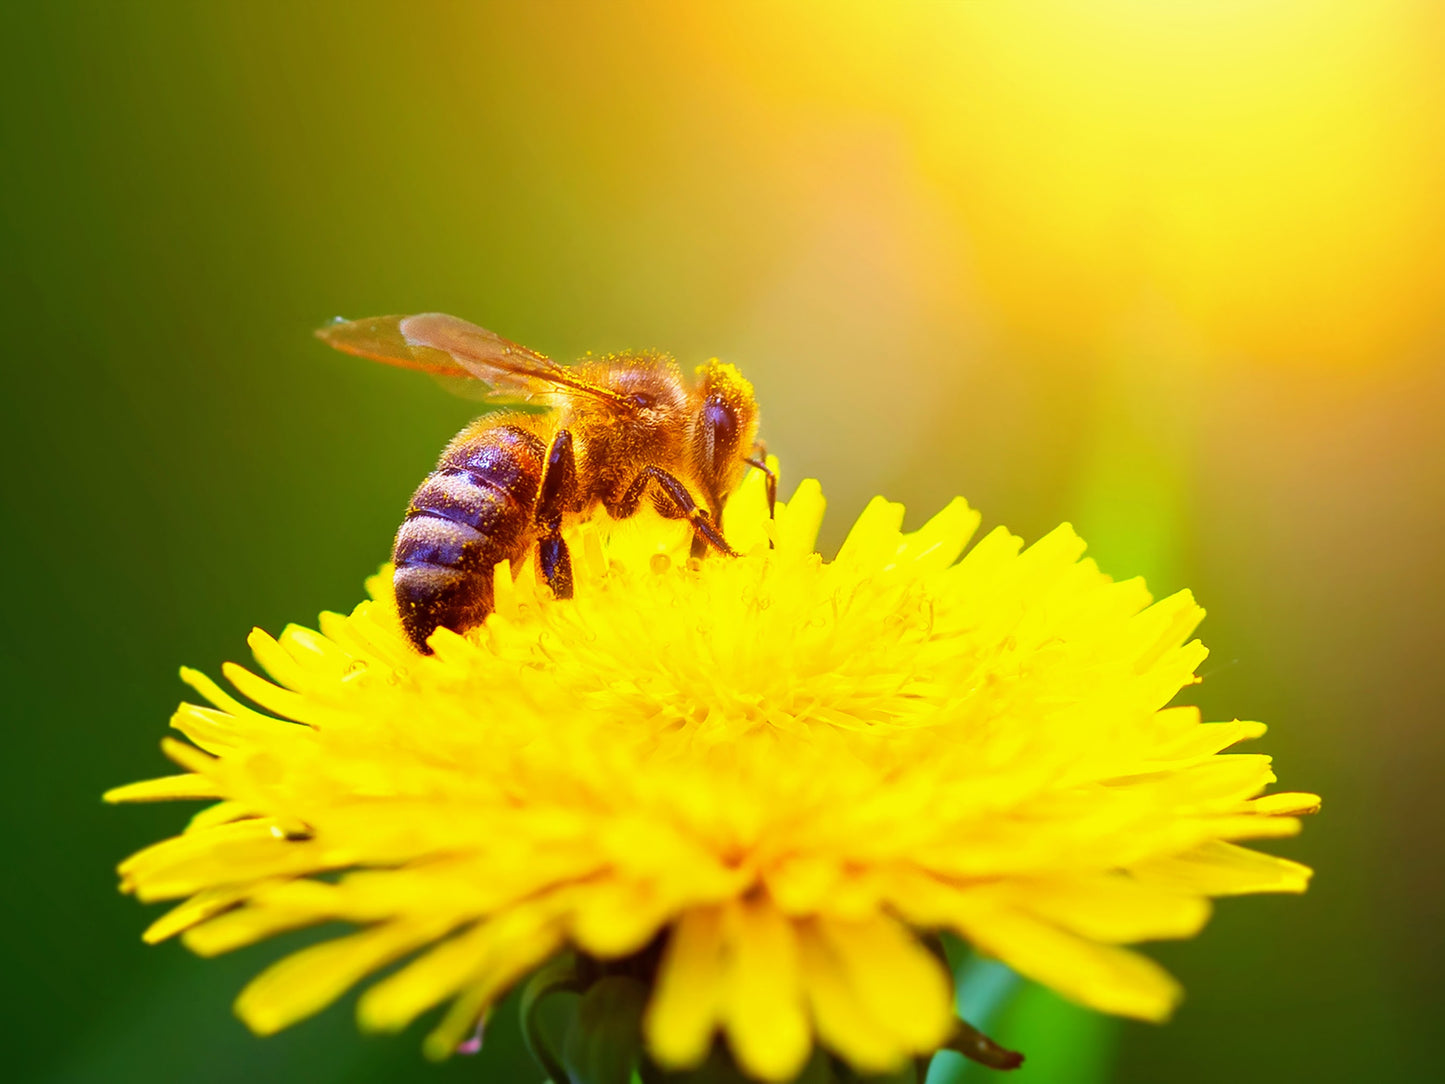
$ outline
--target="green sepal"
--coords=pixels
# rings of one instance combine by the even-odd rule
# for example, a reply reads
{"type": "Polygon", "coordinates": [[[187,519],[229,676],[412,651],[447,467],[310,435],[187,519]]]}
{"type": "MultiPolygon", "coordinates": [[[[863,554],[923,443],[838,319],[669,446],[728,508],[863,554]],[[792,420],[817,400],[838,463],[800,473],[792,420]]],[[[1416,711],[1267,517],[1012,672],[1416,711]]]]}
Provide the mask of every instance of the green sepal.
{"type": "Polygon", "coordinates": [[[533,974],[523,989],[519,1006],[519,1014],[524,1041],[530,1053],[539,1062],[553,1084],[571,1084],[560,1054],[563,1042],[573,1026],[582,994],[588,985],[574,954],[566,953],[553,959],[533,974]],[[568,995],[565,1001],[558,995],[568,995]]]}
{"type": "Polygon", "coordinates": [[[1019,1068],[1025,1059],[1022,1054],[1004,1047],[964,1020],[955,1018],[954,1029],[944,1047],[986,1067],[999,1070],[1011,1070],[1019,1068]]]}
{"type": "Polygon", "coordinates": [[[630,1084],[642,1058],[641,1018],[648,992],[643,983],[632,977],[617,975],[600,978],[591,985],[581,999],[575,1019],[563,1042],[562,1059],[570,1084],[630,1084]]]}

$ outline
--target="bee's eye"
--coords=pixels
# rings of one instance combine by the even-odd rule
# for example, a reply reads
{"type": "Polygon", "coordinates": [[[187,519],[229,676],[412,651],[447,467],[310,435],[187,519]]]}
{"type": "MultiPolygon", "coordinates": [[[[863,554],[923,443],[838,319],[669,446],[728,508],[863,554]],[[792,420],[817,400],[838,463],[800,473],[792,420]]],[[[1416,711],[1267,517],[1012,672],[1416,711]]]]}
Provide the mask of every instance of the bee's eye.
{"type": "Polygon", "coordinates": [[[725,401],[717,398],[710,398],[705,404],[703,414],[704,423],[709,435],[709,442],[715,457],[731,455],[738,438],[738,420],[734,411],[725,401]]]}
{"type": "Polygon", "coordinates": [[[656,401],[655,397],[651,393],[643,392],[633,392],[630,397],[632,403],[637,407],[641,409],[649,409],[655,406],[656,401]]]}

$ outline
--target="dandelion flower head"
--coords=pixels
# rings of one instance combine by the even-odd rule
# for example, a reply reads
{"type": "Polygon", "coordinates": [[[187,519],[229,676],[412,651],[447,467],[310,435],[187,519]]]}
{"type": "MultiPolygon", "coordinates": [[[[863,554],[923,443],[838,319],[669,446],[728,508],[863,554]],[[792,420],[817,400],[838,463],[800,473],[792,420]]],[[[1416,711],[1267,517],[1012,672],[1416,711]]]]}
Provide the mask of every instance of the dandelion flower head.
{"type": "Polygon", "coordinates": [[[805,482],[770,521],[758,471],[729,502],[723,528],[742,557],[689,561],[687,526],[653,516],[585,522],[572,532],[576,598],[554,601],[529,567],[497,574],[496,613],[465,636],[439,629],[425,658],[407,645],[385,578],[351,614],[249,640],[264,677],[229,663],[224,670],[239,699],[195,671],[183,675],[208,704],[181,706],[164,749],[184,773],[116,789],[111,800],[211,799],[181,834],[137,853],[121,866],[122,887],[144,900],[181,900],[146,932],[152,942],[177,934],[199,955],[217,954],[296,928],[338,920],[356,928],[281,959],[241,992],[236,1011],[256,1032],[271,1033],[318,1011],[374,972],[399,963],[360,996],[363,1027],[392,1031],[445,1004],[426,1050],[445,1057],[507,989],[564,950],[607,962],[654,951],[642,1032],[649,1058],[669,1069],[700,1064],[720,1036],[743,1072],[763,1082],[791,1079],[818,1047],[868,1073],[938,1050],[954,1026],[949,973],[920,937],[943,930],[1087,1007],[1155,1021],[1171,1012],[1181,988],[1129,943],[1198,933],[1216,895],[1304,890],[1309,870],[1237,843],[1295,833],[1314,796],[1263,793],[1274,779],[1268,756],[1223,752],[1265,730],[1258,722],[1202,722],[1195,708],[1169,705],[1207,653],[1190,635],[1203,614],[1187,591],[1153,603],[1140,580],[1114,582],[1097,570],[1067,525],[1028,547],[1000,528],[963,553],[980,517],[960,500],[905,534],[902,506],[875,499],[831,561],[813,551],[825,503],[816,483],[805,482]]]}

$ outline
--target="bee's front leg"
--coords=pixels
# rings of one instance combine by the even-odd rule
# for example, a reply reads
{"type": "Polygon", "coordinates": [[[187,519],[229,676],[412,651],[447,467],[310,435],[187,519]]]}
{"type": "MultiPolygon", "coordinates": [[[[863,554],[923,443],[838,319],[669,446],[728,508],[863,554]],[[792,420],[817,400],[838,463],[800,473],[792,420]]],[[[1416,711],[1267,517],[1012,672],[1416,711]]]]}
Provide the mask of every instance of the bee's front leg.
{"type": "Polygon", "coordinates": [[[774,518],[777,495],[777,475],[768,465],[766,461],[767,457],[766,445],[760,440],[755,443],[752,456],[743,458],[743,462],[763,472],[765,479],[765,485],[770,519],[774,518]]]}
{"type": "Polygon", "coordinates": [[[685,485],[672,474],[653,464],[642,468],[619,499],[606,506],[609,514],[618,519],[626,518],[635,512],[649,483],[655,483],[663,495],[678,511],[679,515],[689,520],[695,532],[695,541],[700,538],[725,555],[738,556],[719,531],[707,509],[699,507],[685,485]]]}
{"type": "Polygon", "coordinates": [[[560,429],[553,438],[539,485],[534,522],[540,529],[537,547],[539,572],[557,599],[571,598],[573,594],[573,576],[568,548],[561,534],[563,514],[575,504],[577,489],[576,463],[572,435],[568,429],[560,429]]]}

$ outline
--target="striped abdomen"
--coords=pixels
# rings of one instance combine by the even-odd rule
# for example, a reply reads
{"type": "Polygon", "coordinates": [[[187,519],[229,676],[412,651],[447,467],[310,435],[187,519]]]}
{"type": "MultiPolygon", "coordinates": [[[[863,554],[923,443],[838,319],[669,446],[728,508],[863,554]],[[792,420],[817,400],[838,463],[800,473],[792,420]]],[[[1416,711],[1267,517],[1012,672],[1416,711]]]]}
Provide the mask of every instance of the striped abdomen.
{"type": "Polygon", "coordinates": [[[427,639],[439,626],[461,632],[480,624],[493,608],[493,566],[505,559],[515,564],[535,538],[532,517],[546,448],[535,434],[515,425],[472,425],[450,443],[437,468],[417,490],[394,543],[394,592],[405,631],[418,649],[428,654],[427,639]]]}

